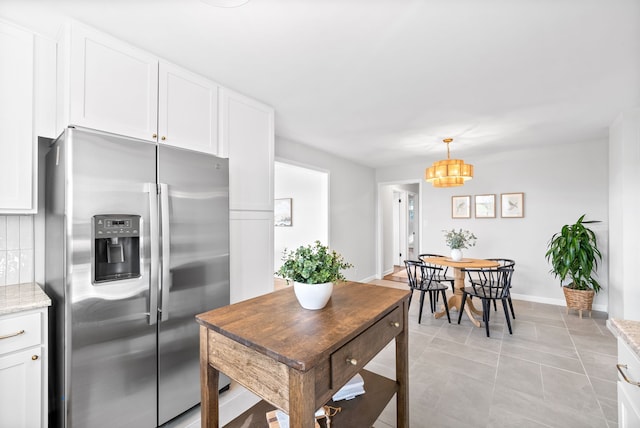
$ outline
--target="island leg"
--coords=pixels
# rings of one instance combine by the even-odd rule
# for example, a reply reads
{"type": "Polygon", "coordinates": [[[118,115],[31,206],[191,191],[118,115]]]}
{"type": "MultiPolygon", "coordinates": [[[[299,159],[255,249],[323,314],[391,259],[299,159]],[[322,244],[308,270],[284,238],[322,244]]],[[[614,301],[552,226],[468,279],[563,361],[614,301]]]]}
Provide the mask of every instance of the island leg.
{"type": "Polygon", "coordinates": [[[205,326],[200,326],[200,368],[201,390],[201,428],[219,428],[219,391],[218,387],[219,381],[219,371],[210,365],[208,359],[208,330],[205,326]]]}
{"type": "Polygon", "coordinates": [[[408,309],[408,301],[405,301],[403,314],[404,318],[404,327],[402,332],[395,337],[396,349],[396,380],[398,384],[398,391],[396,395],[397,412],[397,428],[409,428],[409,391],[408,384],[409,380],[408,373],[408,309]]]}
{"type": "Polygon", "coordinates": [[[289,367],[289,424],[291,427],[310,428],[314,428],[315,424],[315,392],[315,371],[313,368],[306,372],[302,372],[289,367]]]}

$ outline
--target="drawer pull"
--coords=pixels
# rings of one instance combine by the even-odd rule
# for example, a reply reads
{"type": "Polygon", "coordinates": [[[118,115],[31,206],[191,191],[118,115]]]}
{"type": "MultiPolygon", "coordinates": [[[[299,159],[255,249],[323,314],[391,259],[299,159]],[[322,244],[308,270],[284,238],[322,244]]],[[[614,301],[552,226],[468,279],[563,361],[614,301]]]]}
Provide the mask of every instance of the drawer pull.
{"type": "Polygon", "coordinates": [[[38,360],[39,356],[38,355],[34,355],[30,358],[34,361],[38,360]]]}
{"type": "Polygon", "coordinates": [[[390,325],[393,327],[397,327],[396,328],[400,327],[400,323],[396,321],[392,321],[391,323],[390,321],[390,325]]]}
{"type": "Polygon", "coordinates": [[[624,368],[625,370],[628,368],[626,364],[616,364],[617,369],[622,376],[625,381],[630,384],[635,386],[639,386],[640,388],[640,382],[636,382],[628,379],[622,369],[624,368]]]}
{"type": "Polygon", "coordinates": [[[347,358],[346,361],[347,363],[352,365],[355,366],[357,365],[358,361],[354,358],[347,358]]]}
{"type": "Polygon", "coordinates": [[[21,335],[25,333],[25,330],[20,330],[20,331],[10,334],[2,336],[0,336],[0,340],[9,338],[21,335]]]}

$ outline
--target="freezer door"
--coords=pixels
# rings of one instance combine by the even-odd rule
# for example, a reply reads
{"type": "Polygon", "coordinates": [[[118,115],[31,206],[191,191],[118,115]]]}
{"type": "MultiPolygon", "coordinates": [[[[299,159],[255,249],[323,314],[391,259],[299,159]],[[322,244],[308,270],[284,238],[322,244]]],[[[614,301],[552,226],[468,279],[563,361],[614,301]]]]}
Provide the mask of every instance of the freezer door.
{"type": "Polygon", "coordinates": [[[199,329],[194,317],[200,313],[229,304],[229,247],[228,160],[209,155],[171,147],[159,146],[159,172],[161,216],[162,268],[159,332],[159,398],[159,425],[164,423],[200,402],[199,343],[199,329]]]}
{"type": "Polygon", "coordinates": [[[68,175],[66,215],[68,228],[68,276],[65,301],[70,313],[66,328],[66,342],[69,366],[67,395],[69,420],[65,426],[101,428],[122,426],[155,427],[157,422],[156,397],[156,324],[150,323],[149,310],[150,271],[149,230],[149,183],[156,180],[156,145],[104,134],[69,129],[66,143],[68,175]],[[92,217],[100,214],[128,214],[141,216],[141,277],[92,284],[92,217]]]}

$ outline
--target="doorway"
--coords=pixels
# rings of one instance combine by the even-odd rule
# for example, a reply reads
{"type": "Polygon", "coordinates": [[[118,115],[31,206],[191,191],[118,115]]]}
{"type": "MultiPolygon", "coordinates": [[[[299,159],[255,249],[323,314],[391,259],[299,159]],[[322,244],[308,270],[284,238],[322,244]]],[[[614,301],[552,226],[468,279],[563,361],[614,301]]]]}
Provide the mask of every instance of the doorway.
{"type": "Polygon", "coordinates": [[[310,244],[317,240],[329,246],[329,176],[328,172],[279,161],[275,161],[274,166],[274,195],[276,202],[276,206],[285,211],[284,215],[276,214],[276,221],[274,225],[274,269],[278,270],[282,264],[282,256],[285,249],[294,250],[300,246],[310,244]]]}
{"type": "Polygon", "coordinates": [[[381,278],[404,266],[404,259],[415,259],[420,252],[420,200],[421,184],[418,180],[408,182],[380,183],[378,187],[378,251],[377,276],[381,278]]]}

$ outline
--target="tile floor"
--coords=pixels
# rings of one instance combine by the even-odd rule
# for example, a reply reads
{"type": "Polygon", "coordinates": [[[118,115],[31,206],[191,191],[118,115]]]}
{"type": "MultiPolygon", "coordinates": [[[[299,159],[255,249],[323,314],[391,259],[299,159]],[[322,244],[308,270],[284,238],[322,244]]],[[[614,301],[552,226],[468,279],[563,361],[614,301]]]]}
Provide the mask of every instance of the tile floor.
{"type": "MultiPolygon", "coordinates": [[[[564,307],[514,300],[516,319],[513,323],[513,335],[509,335],[500,304],[490,320],[491,338],[486,337],[484,328],[476,328],[464,316],[461,325],[449,324],[445,317],[438,320],[426,315],[429,309],[426,304],[422,324],[418,324],[418,300],[416,292],[409,312],[410,382],[410,409],[411,427],[549,427],[576,428],[591,427],[608,428],[617,427],[616,364],[617,351],[616,340],[606,327],[606,314],[593,312],[592,318],[579,319],[576,313],[567,314],[564,307]]],[[[389,346],[369,364],[368,369],[392,377],[394,372],[394,348],[389,346]]],[[[382,414],[375,428],[395,427],[395,405],[393,401],[382,414]]],[[[380,280],[373,283],[403,288],[403,283],[380,280]]]]}
{"type": "MultiPolygon", "coordinates": [[[[513,321],[513,335],[509,335],[500,306],[490,321],[491,338],[486,337],[484,328],[476,328],[464,316],[461,325],[447,323],[446,317],[437,320],[430,316],[426,305],[422,323],[418,325],[418,296],[417,292],[409,312],[410,427],[415,428],[513,428],[556,428],[617,428],[616,364],[617,348],[615,339],[605,326],[606,314],[593,312],[592,318],[579,319],[576,313],[566,314],[564,307],[513,300],[517,319],[513,321]]],[[[394,344],[392,343],[367,365],[367,369],[392,378],[395,374],[394,344]]],[[[395,427],[395,398],[384,411],[374,428],[395,427]]],[[[171,427],[200,427],[199,415],[193,415],[182,423],[172,423],[171,427]]],[[[407,286],[398,281],[376,280],[374,284],[402,288],[407,286]]]]}

